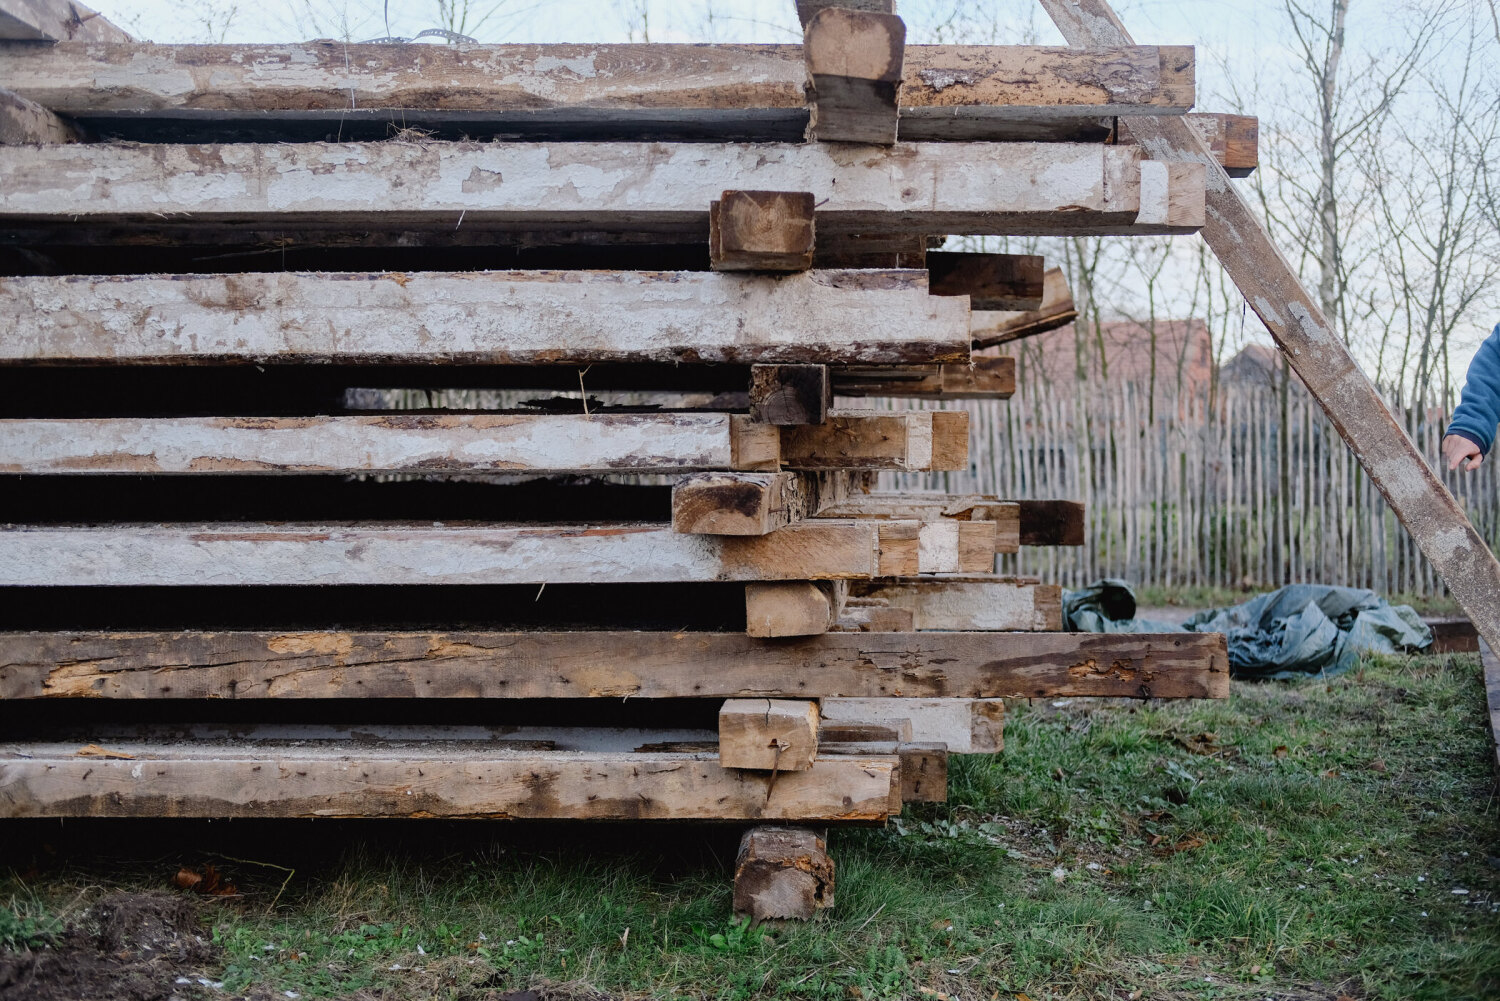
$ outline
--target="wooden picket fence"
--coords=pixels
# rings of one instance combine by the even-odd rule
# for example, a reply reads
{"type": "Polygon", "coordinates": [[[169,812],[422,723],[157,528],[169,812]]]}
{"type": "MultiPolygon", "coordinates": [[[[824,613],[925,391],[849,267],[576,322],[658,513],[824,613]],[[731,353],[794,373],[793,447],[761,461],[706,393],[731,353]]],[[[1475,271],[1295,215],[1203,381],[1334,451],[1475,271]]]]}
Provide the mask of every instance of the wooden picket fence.
{"type": "MultiPolygon", "coordinates": [[[[968,472],[884,477],[883,489],[922,489],[993,494],[1014,499],[1069,499],[1087,502],[1087,544],[1076,549],[1023,549],[1018,556],[1003,556],[1001,569],[1071,586],[1112,575],[1140,584],[1264,588],[1300,581],[1367,587],[1389,595],[1434,596],[1444,593],[1442,583],[1315,403],[1299,386],[1289,390],[1284,421],[1281,393],[1269,385],[1220,385],[1212,398],[1150,403],[1141,387],[1093,383],[1076,394],[1041,392],[1003,402],[944,403],[971,411],[971,467],[968,472]]],[[[1500,543],[1500,484],[1494,460],[1488,460],[1475,473],[1443,473],[1443,479],[1493,549],[1500,543]]],[[[1435,467],[1447,408],[1402,406],[1393,398],[1392,409],[1435,467]]]]}

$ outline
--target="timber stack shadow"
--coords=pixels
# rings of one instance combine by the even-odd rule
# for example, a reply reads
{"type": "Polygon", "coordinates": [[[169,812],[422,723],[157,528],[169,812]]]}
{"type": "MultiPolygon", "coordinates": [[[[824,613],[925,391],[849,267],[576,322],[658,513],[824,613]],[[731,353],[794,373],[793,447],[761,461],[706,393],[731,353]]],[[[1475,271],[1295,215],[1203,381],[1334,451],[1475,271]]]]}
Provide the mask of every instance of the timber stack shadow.
{"type": "MultiPolygon", "coordinates": [[[[0,538],[0,817],[396,817],[733,822],[747,827],[735,866],[735,910],[756,917],[810,917],[835,899],[827,825],[884,822],[909,801],[944,800],[948,754],[999,752],[1007,697],[1225,698],[1230,684],[1222,636],[1065,634],[1057,585],[995,574],[997,553],[1082,543],[1082,504],[873,489],[878,474],[969,470],[969,413],[948,401],[1009,398],[1016,383],[1006,344],[1074,318],[1065,276],[1036,256],[941,253],[948,235],[1192,233],[1205,222],[1204,165],[1155,162],[1129,141],[1132,116],[1185,116],[1194,102],[1193,50],[1182,47],[909,46],[895,13],[803,1],[804,45],[152,45],[58,0],[0,1],[0,451],[6,489],[0,538]],[[937,408],[869,409],[882,399],[937,401],[937,408]]],[[[1188,115],[1231,174],[1254,168],[1254,119],[1188,115]]]]}

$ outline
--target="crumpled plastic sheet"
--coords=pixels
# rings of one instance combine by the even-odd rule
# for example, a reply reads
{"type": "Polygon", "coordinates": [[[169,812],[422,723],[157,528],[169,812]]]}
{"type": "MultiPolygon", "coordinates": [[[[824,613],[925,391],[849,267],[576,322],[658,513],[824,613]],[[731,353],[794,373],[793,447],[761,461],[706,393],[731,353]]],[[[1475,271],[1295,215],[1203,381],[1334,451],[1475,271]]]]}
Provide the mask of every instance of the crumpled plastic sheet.
{"type": "Polygon", "coordinates": [[[1180,623],[1135,619],[1136,599],[1131,587],[1119,579],[1103,579],[1080,590],[1063,592],[1064,627],[1072,631],[1127,633],[1160,632],[1221,632],[1226,635],[1232,677],[1250,679],[1294,679],[1311,675],[1330,676],[1350,669],[1362,653],[1417,652],[1432,645],[1431,632],[1411,606],[1393,606],[1370,590],[1307,584],[1290,585],[1233,606],[1201,612],[1180,623]]]}

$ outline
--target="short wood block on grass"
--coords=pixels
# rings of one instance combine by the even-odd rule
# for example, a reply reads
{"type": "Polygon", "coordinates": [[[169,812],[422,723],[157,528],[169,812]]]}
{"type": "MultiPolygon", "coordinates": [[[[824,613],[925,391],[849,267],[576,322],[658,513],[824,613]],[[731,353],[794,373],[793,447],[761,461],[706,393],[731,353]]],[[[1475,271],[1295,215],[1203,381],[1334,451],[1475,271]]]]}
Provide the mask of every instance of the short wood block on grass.
{"type": "Polygon", "coordinates": [[[847,595],[846,582],[785,581],[781,582],[755,582],[746,585],[746,634],[753,637],[770,638],[819,635],[826,632],[839,620],[847,595]]]}
{"type": "Polygon", "coordinates": [[[815,239],[814,196],[809,192],[727,190],[709,206],[709,246],[711,267],[716,271],[741,271],[750,270],[791,271],[808,270],[812,265],[815,239]]]}
{"type": "Polygon", "coordinates": [[[198,741],[164,744],[111,740],[109,750],[130,758],[78,756],[79,743],[0,743],[0,818],[75,817],[357,817],[487,819],[878,821],[900,811],[899,758],[832,757],[806,770],[776,774],[724,768],[714,753],[509,751],[460,743],[429,742],[417,753],[409,747],[378,748],[346,743],[270,748],[234,741],[198,741]]]}
{"type": "Polygon", "coordinates": [[[1221,634],[1103,634],[1016,632],[840,632],[768,642],[739,632],[470,630],[366,631],[304,630],[267,631],[0,632],[0,698],[195,699],[486,698],[732,698],[760,696],[938,698],[1051,697],[1226,698],[1230,692],[1226,644],[1221,634]]]}
{"type": "Polygon", "coordinates": [[[888,721],[909,726],[909,741],[944,743],[950,753],[993,753],[1003,750],[1004,699],[930,699],[910,698],[888,699],[849,699],[835,698],[821,700],[821,712],[829,724],[844,721],[888,721]]]}
{"type": "Polygon", "coordinates": [[[904,22],[895,14],[826,7],[805,24],[804,43],[811,113],[807,136],[812,140],[891,145],[897,141],[899,91],[902,82],[906,32],[904,22]]]}
{"type": "Polygon", "coordinates": [[[28,277],[7,278],[0,287],[0,363],[275,363],[552,365],[624,362],[905,364],[969,360],[969,314],[962,301],[928,295],[924,272],[811,272],[780,277],[696,272],[500,271],[463,273],[369,273],[28,277]]]}
{"type": "Polygon", "coordinates": [[[827,853],[825,839],[809,829],[790,827],[756,827],[743,834],[735,864],[733,907],[735,914],[756,921],[782,919],[811,920],[819,910],[834,906],[835,865],[827,853]]]}
{"type": "MultiPolygon", "coordinates": [[[[1204,166],[1150,161],[1135,147],[1074,143],[990,144],[979,158],[962,143],[904,143],[890,148],[854,147],[839,143],[505,143],[435,143],[150,145],[88,144],[0,148],[0,212],[13,228],[53,227],[46,239],[102,239],[134,231],[193,231],[195,238],[229,242],[284,228],[452,232],[459,220],[470,233],[552,234],[653,233],[660,242],[703,241],[707,236],[709,204],[750,177],[765,190],[811,191],[817,202],[818,233],[853,232],[1044,235],[1166,234],[1194,231],[1203,222],[1204,166]]],[[[522,310],[514,311],[540,331],[547,327],[522,310]]],[[[592,322],[608,307],[595,303],[586,315],[592,322]]],[[[802,321],[787,334],[816,328],[802,321]]],[[[427,296],[427,302],[444,306],[444,296],[427,296]]],[[[593,323],[595,337],[613,328],[593,323]]]]}
{"type": "Polygon", "coordinates": [[[1044,296],[1045,259],[1039,255],[929,251],[926,256],[930,292],[935,295],[968,296],[972,310],[1028,311],[1041,308],[1044,296]]]}
{"type": "Polygon", "coordinates": [[[719,761],[723,767],[773,771],[804,771],[812,768],[818,756],[819,707],[813,700],[761,699],[732,699],[725,702],[719,711],[719,761]]]}
{"type": "Polygon", "coordinates": [[[833,391],[828,367],[823,365],[779,365],[757,364],[751,366],[751,379],[749,391],[750,418],[771,425],[788,426],[825,423],[832,403],[833,391]]]}

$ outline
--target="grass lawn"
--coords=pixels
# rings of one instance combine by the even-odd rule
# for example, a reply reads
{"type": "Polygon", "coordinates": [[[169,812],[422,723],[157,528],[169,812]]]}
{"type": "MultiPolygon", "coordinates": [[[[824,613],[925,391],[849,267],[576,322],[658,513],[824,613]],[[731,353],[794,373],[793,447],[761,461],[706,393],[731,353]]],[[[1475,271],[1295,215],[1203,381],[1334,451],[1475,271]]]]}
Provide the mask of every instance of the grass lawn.
{"type": "Polygon", "coordinates": [[[439,998],[481,999],[544,984],[577,995],[959,999],[1139,998],[1500,998],[1500,821],[1478,660],[1475,656],[1374,659],[1346,677],[1293,684],[1236,684],[1228,702],[1139,704],[1067,700],[1014,707],[1005,754],[954,759],[948,804],[915,806],[885,829],[834,830],[830,845],[838,867],[837,908],[813,924],[750,928],[730,921],[728,872],[737,838],[734,829],[326,822],[274,825],[181,822],[12,826],[10,870],[0,886],[0,942],[38,941],[109,891],[164,888],[180,865],[214,864],[241,892],[202,901],[203,920],[222,950],[223,965],[201,971],[223,983],[203,996],[439,998]]]}

